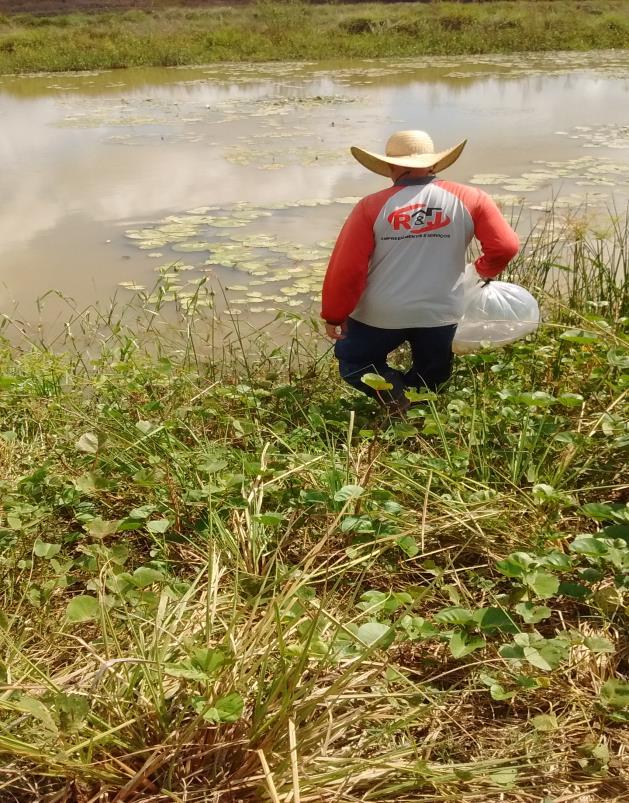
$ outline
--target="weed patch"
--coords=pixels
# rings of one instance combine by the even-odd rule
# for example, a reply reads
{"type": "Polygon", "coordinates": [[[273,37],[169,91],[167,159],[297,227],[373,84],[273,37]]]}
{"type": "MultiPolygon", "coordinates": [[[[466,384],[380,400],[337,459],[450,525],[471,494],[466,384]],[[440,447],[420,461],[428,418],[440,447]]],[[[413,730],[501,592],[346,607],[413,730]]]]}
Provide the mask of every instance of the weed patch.
{"type": "Polygon", "coordinates": [[[626,228],[616,222],[608,252],[584,232],[559,273],[556,241],[532,240],[513,270],[543,301],[545,325],[537,336],[504,349],[460,357],[448,392],[427,398],[403,422],[382,418],[369,401],[343,390],[313,322],[287,315],[291,331],[279,345],[259,331],[248,348],[239,329],[218,355],[201,287],[195,297],[166,302],[158,289],[138,293],[125,315],[83,310],[69,321],[64,349],[4,341],[0,344],[0,739],[3,794],[18,799],[121,799],[310,800],[483,800],[575,793],[601,801],[622,793],[627,767],[626,594],[629,547],[626,308],[626,228]]]}

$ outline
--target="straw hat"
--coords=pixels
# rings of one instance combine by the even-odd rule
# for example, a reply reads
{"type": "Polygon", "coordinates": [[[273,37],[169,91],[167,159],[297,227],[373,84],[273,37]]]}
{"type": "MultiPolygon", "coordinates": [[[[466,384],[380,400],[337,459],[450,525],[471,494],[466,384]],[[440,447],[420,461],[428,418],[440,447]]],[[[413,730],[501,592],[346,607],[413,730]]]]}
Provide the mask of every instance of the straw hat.
{"type": "Polygon", "coordinates": [[[417,130],[395,132],[387,141],[385,155],[373,153],[354,146],[351,147],[351,153],[362,165],[373,172],[389,177],[391,165],[411,168],[432,168],[435,173],[445,169],[458,159],[467,141],[465,140],[450,149],[436,152],[431,138],[426,132],[417,130]]]}

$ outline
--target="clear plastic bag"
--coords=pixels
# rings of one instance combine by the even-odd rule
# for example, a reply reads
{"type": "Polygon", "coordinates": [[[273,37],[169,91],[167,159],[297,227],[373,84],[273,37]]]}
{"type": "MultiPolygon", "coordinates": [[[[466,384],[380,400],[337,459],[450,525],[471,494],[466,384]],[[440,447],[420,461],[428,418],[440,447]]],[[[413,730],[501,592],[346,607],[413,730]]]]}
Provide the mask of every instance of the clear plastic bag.
{"type": "Polygon", "coordinates": [[[524,288],[516,284],[493,280],[486,285],[478,275],[474,266],[470,264],[466,268],[463,278],[463,297],[464,313],[458,325],[453,344],[453,353],[458,354],[466,354],[485,348],[492,349],[499,348],[517,340],[535,331],[540,323],[539,306],[534,297],[524,288]]]}

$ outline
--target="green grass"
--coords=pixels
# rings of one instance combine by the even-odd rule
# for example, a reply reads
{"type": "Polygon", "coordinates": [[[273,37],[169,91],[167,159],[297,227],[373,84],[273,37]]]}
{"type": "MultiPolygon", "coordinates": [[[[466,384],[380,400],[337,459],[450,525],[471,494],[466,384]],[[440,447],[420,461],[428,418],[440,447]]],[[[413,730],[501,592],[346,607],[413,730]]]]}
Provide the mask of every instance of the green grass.
{"type": "Polygon", "coordinates": [[[69,311],[65,340],[49,344],[21,339],[0,344],[0,796],[5,800],[288,801],[513,801],[585,795],[591,800],[622,800],[627,769],[626,594],[629,529],[627,498],[627,221],[613,218],[606,238],[575,225],[530,242],[512,271],[543,300],[546,322],[539,334],[503,350],[458,358],[450,387],[400,422],[381,417],[370,401],[341,387],[314,323],[289,315],[283,341],[243,328],[222,340],[201,287],[196,298],[166,303],[164,295],[140,292],[128,306],[69,311]]]}
{"type": "Polygon", "coordinates": [[[558,50],[584,50],[626,47],[629,36],[629,0],[608,0],[579,2],[531,0],[527,2],[386,4],[321,5],[263,0],[250,6],[199,9],[163,8],[114,13],[72,14],[47,17],[26,15],[0,16],[0,73],[98,69],[153,65],[167,66],[226,61],[258,61],[471,54],[558,50]]]}

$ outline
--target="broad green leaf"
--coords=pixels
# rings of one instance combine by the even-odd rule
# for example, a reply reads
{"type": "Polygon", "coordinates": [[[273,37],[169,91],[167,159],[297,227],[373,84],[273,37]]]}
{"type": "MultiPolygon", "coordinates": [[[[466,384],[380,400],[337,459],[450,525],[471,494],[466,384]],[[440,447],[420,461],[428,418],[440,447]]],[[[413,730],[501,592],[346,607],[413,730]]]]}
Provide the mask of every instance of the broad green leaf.
{"type": "Polygon", "coordinates": [[[85,523],[85,529],[93,538],[104,538],[116,533],[120,524],[119,520],[106,521],[99,517],[95,517],[85,523]]]}
{"type": "Polygon", "coordinates": [[[496,562],[496,567],[500,572],[508,577],[522,577],[525,571],[525,568],[515,561],[514,561],[509,558],[496,562]]]}
{"type": "Polygon", "coordinates": [[[629,369],[629,354],[625,348],[610,349],[607,355],[608,362],[612,365],[614,365],[622,369],[629,369]]]}
{"type": "Polygon", "coordinates": [[[522,646],[515,644],[507,644],[502,646],[499,650],[499,654],[504,658],[508,660],[522,660],[524,657],[524,650],[522,646]]]}
{"type": "Polygon", "coordinates": [[[563,406],[568,407],[573,407],[580,406],[584,403],[584,398],[580,394],[570,393],[564,393],[558,397],[557,401],[563,406]]]}
{"type": "Polygon", "coordinates": [[[539,606],[529,602],[516,604],[515,609],[527,624],[534,624],[550,617],[552,613],[551,609],[546,606],[539,606]]]}
{"type": "Polygon", "coordinates": [[[341,523],[341,532],[373,533],[375,531],[374,524],[368,516],[345,516],[341,523]]]}
{"type": "Polygon", "coordinates": [[[534,647],[527,646],[523,648],[524,656],[529,663],[545,671],[550,671],[555,667],[534,647]]]}
{"type": "Polygon", "coordinates": [[[402,510],[402,506],[397,502],[391,499],[386,499],[382,505],[383,509],[388,513],[392,515],[398,515],[402,510]]]}
{"type": "Polygon", "coordinates": [[[129,554],[129,547],[123,543],[115,543],[107,548],[101,547],[103,553],[108,558],[106,559],[117,565],[122,566],[128,560],[129,554]]]}
{"type": "Polygon", "coordinates": [[[597,521],[613,520],[613,509],[610,504],[595,502],[585,504],[580,508],[579,512],[597,521]]]}
{"type": "Polygon", "coordinates": [[[533,496],[541,503],[548,500],[553,501],[565,501],[565,497],[551,485],[544,483],[536,483],[531,489],[533,496]]]}
{"type": "Polygon", "coordinates": [[[33,547],[33,551],[36,556],[41,558],[50,559],[56,556],[60,551],[62,547],[58,544],[46,543],[37,538],[33,547]]]}
{"type": "Polygon", "coordinates": [[[595,557],[605,554],[608,550],[608,546],[603,540],[588,536],[577,536],[569,545],[570,550],[579,554],[589,555],[595,557]]]}
{"type": "Polygon", "coordinates": [[[602,701],[607,705],[613,708],[623,708],[629,706],[629,682],[623,680],[609,679],[601,688],[600,696],[602,701]]]}
{"type": "Polygon", "coordinates": [[[463,631],[457,631],[452,634],[448,645],[451,653],[454,658],[460,658],[465,656],[480,648],[485,647],[485,641],[483,637],[470,635],[463,631]]]}
{"type": "Polygon", "coordinates": [[[411,388],[406,390],[404,394],[409,401],[414,402],[419,402],[434,401],[438,399],[438,395],[431,391],[418,391],[411,388]]]}
{"type": "Polygon", "coordinates": [[[601,569],[597,569],[592,567],[588,567],[578,572],[579,578],[587,582],[592,583],[600,582],[604,578],[605,572],[601,569]]]}
{"type": "Polygon", "coordinates": [[[615,524],[604,527],[600,534],[602,537],[612,539],[622,539],[629,547],[629,525],[625,524],[615,524]]]}
{"type": "Polygon", "coordinates": [[[474,618],[477,622],[481,630],[489,633],[497,631],[512,633],[518,632],[519,628],[506,611],[501,608],[495,607],[490,607],[477,610],[474,614],[474,618]]]}
{"type": "Polygon", "coordinates": [[[361,601],[357,604],[357,607],[364,611],[368,610],[372,612],[383,609],[386,601],[389,596],[389,593],[376,590],[371,590],[362,594],[360,598],[361,601]]]}
{"type": "Polygon", "coordinates": [[[90,710],[90,705],[89,698],[83,695],[74,693],[59,693],[54,696],[54,705],[57,710],[61,729],[66,733],[76,732],[84,722],[88,715],[90,710]]]}
{"type": "Polygon", "coordinates": [[[128,518],[142,520],[146,519],[154,512],[155,508],[153,505],[143,505],[145,506],[138,507],[131,510],[128,515],[128,518]]]}
{"type": "Polygon", "coordinates": [[[410,536],[402,536],[401,538],[397,539],[396,543],[399,548],[406,554],[411,558],[416,556],[419,552],[419,547],[415,539],[410,536]]]}
{"type": "Polygon", "coordinates": [[[413,600],[412,596],[405,592],[381,592],[376,590],[372,590],[364,593],[361,597],[361,602],[356,606],[364,610],[383,610],[387,613],[392,613],[397,610],[402,606],[411,604],[413,600]]]}
{"type": "Polygon", "coordinates": [[[207,721],[214,723],[232,723],[236,722],[241,718],[244,707],[244,702],[242,698],[239,694],[234,692],[221,698],[212,706],[208,707],[207,699],[197,698],[194,702],[194,710],[207,721]]]}
{"type": "Polygon", "coordinates": [[[412,437],[416,436],[418,433],[418,429],[410,424],[403,422],[397,423],[391,428],[391,434],[396,438],[403,440],[412,437]]]}
{"type": "Polygon", "coordinates": [[[364,489],[359,485],[353,485],[345,485],[334,494],[334,500],[338,502],[343,502],[360,497],[364,493],[364,489]]]}
{"type": "Polygon", "coordinates": [[[244,707],[244,701],[240,694],[234,692],[219,699],[215,704],[215,708],[218,713],[220,722],[233,723],[237,721],[241,718],[244,707]]]}
{"type": "Polygon", "coordinates": [[[594,343],[598,341],[598,336],[594,333],[578,329],[570,329],[560,335],[560,339],[573,343],[586,345],[594,343]]]}
{"type": "Polygon", "coordinates": [[[599,589],[592,594],[595,604],[597,605],[609,616],[615,615],[623,606],[623,597],[618,588],[607,586],[599,589]]]}
{"type": "Polygon", "coordinates": [[[455,776],[459,779],[463,781],[469,781],[474,779],[474,773],[469,770],[463,769],[455,766],[453,769],[455,776]]]}
{"type": "Polygon", "coordinates": [[[496,565],[499,571],[509,577],[521,577],[527,570],[530,566],[536,562],[532,556],[525,552],[514,552],[509,555],[503,560],[497,562],[496,565]]]}
{"type": "Polygon", "coordinates": [[[558,728],[558,723],[555,715],[545,714],[534,716],[530,721],[530,722],[534,729],[541,732],[552,732],[558,728]]]}
{"type": "Polygon", "coordinates": [[[577,599],[584,599],[592,594],[591,590],[579,583],[567,582],[564,581],[559,584],[558,594],[563,595],[577,599]]]}
{"type": "Polygon", "coordinates": [[[373,389],[377,391],[388,390],[392,390],[394,386],[383,377],[376,373],[366,373],[361,376],[361,382],[373,389]]]}
{"type": "Polygon", "coordinates": [[[86,432],[79,438],[75,444],[75,447],[80,451],[91,454],[97,454],[99,447],[99,440],[98,435],[92,432],[86,432]]]}
{"type": "Polygon", "coordinates": [[[490,695],[494,700],[501,701],[509,700],[514,698],[517,692],[513,691],[507,692],[501,684],[494,683],[489,687],[490,695]]]}
{"type": "Polygon", "coordinates": [[[206,473],[211,474],[217,473],[223,470],[228,467],[228,462],[225,460],[217,460],[209,458],[201,461],[198,466],[198,469],[206,473]]]}
{"type": "Polygon", "coordinates": [[[464,625],[474,621],[474,615],[467,609],[459,607],[451,607],[440,610],[433,616],[434,620],[441,623],[459,625],[464,625]]]}
{"type": "Polygon", "coordinates": [[[163,665],[163,671],[166,676],[177,678],[182,678],[188,680],[200,682],[206,682],[210,679],[205,671],[184,662],[178,664],[168,663],[163,665]]]}
{"type": "Polygon", "coordinates": [[[553,436],[553,440],[556,442],[569,444],[573,445],[577,445],[577,435],[570,431],[563,431],[565,432],[560,432],[553,436]]]}
{"type": "Polygon", "coordinates": [[[609,749],[605,743],[601,743],[592,747],[591,752],[592,757],[599,760],[602,764],[607,765],[610,759],[610,754],[609,749]]]}
{"type": "Polygon", "coordinates": [[[66,608],[66,616],[68,621],[76,623],[94,620],[99,618],[100,610],[100,606],[99,602],[95,597],[87,595],[80,595],[71,599],[66,608]]]}
{"type": "Polygon", "coordinates": [[[597,521],[629,522],[629,505],[616,503],[586,503],[580,510],[581,513],[597,521]]]}
{"type": "Polygon", "coordinates": [[[616,649],[615,645],[607,638],[595,636],[589,636],[584,639],[584,643],[587,648],[596,653],[615,653],[616,649]]]}
{"type": "Polygon", "coordinates": [[[545,671],[551,671],[559,666],[562,660],[566,659],[569,654],[569,643],[558,639],[538,639],[530,646],[523,646],[525,659],[533,665],[545,671]]]}
{"type": "Polygon", "coordinates": [[[556,595],[560,584],[559,579],[555,576],[549,573],[541,571],[537,571],[526,575],[524,580],[527,584],[535,593],[540,599],[545,599],[556,595]]]}
{"type": "Polygon", "coordinates": [[[284,518],[282,514],[275,512],[268,512],[266,513],[256,514],[251,518],[255,521],[266,526],[270,526],[274,527],[280,525],[284,518]]]}
{"type": "Polygon", "coordinates": [[[146,420],[141,420],[136,422],[135,426],[139,431],[145,435],[151,434],[157,430],[160,429],[160,425],[154,423],[146,420]]]}
{"type": "Polygon", "coordinates": [[[146,566],[140,566],[133,572],[132,579],[133,582],[138,588],[143,589],[153,584],[164,580],[164,576],[161,572],[146,566]]]}
{"type": "Polygon", "coordinates": [[[404,615],[399,623],[406,633],[409,639],[414,640],[432,638],[440,632],[429,622],[422,617],[418,616],[404,615]]]}
{"type": "Polygon", "coordinates": [[[227,655],[220,649],[196,648],[192,653],[192,664],[208,674],[211,674],[226,664],[227,660],[227,655]]]}
{"type": "Polygon", "coordinates": [[[312,490],[308,491],[300,490],[300,501],[305,504],[316,504],[327,503],[330,501],[330,497],[325,492],[312,490]]]}
{"type": "Polygon", "coordinates": [[[58,729],[51,712],[47,706],[39,699],[30,695],[22,694],[19,699],[14,705],[19,710],[36,718],[46,729],[52,733],[57,734],[58,729]]]}
{"type": "Polygon", "coordinates": [[[147,523],[147,527],[148,531],[154,534],[162,534],[166,532],[169,528],[171,524],[170,520],[166,518],[161,518],[163,519],[152,520],[147,523]]]}
{"type": "Polygon", "coordinates": [[[517,397],[517,401],[529,406],[546,406],[554,404],[556,400],[553,396],[543,391],[537,391],[535,392],[530,392],[519,394],[517,397]]]}
{"type": "Polygon", "coordinates": [[[89,494],[93,494],[100,490],[105,490],[109,484],[109,480],[99,473],[97,472],[88,472],[78,477],[74,482],[76,489],[82,493],[89,494]]]}
{"type": "Polygon", "coordinates": [[[515,691],[507,692],[502,685],[496,678],[486,673],[480,673],[480,679],[483,684],[489,687],[490,695],[493,699],[500,701],[512,699],[516,695],[515,691]]]}
{"type": "Polygon", "coordinates": [[[393,642],[395,635],[394,629],[383,623],[373,621],[365,623],[356,630],[356,638],[361,642],[369,647],[376,645],[382,649],[386,649],[393,642]]]}
{"type": "Polygon", "coordinates": [[[519,774],[515,768],[503,768],[493,772],[488,776],[491,781],[502,787],[512,787],[515,783],[519,774]]]}
{"type": "Polygon", "coordinates": [[[526,689],[533,689],[542,687],[547,688],[549,685],[549,681],[544,677],[538,678],[527,675],[521,675],[516,676],[515,680],[520,687],[526,689]]]}
{"type": "Polygon", "coordinates": [[[572,557],[556,550],[554,550],[541,556],[541,561],[545,567],[549,567],[564,570],[571,569],[573,562],[572,557]]]}

